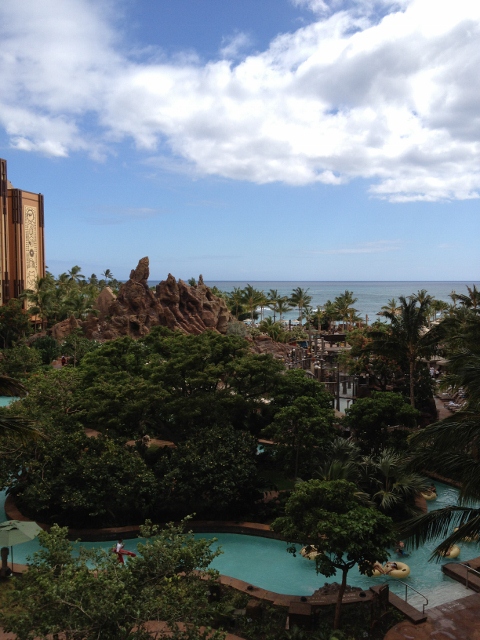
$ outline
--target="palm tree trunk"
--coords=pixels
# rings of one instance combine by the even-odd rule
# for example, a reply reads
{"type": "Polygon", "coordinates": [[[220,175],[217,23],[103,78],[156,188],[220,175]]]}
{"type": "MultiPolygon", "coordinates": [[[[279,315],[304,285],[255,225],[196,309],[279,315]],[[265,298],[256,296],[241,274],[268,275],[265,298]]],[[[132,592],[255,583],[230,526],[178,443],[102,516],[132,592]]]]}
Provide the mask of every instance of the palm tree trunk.
{"type": "Polygon", "coordinates": [[[414,383],[415,361],[411,360],[410,359],[409,366],[409,374],[410,378],[409,382],[410,394],[410,402],[412,407],[415,408],[415,404],[414,383]]]}
{"type": "Polygon", "coordinates": [[[342,568],[342,580],[341,585],[339,590],[336,604],[334,622],[333,629],[335,630],[339,628],[340,622],[341,607],[344,593],[346,588],[348,568],[342,568]]]}

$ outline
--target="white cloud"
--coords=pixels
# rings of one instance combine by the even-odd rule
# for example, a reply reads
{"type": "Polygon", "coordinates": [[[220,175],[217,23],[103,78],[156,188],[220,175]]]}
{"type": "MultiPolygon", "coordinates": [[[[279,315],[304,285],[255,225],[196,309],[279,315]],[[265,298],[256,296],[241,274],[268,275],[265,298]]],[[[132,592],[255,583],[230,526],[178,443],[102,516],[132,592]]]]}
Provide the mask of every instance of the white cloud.
{"type": "Polygon", "coordinates": [[[325,13],[330,11],[330,7],[325,0],[291,0],[292,4],[299,7],[304,7],[315,13],[325,13]]]}
{"type": "Polygon", "coordinates": [[[227,59],[232,60],[237,59],[244,50],[251,46],[252,42],[250,36],[243,32],[238,32],[231,36],[223,38],[222,43],[222,47],[220,51],[221,56],[227,59]]]}
{"type": "Polygon", "coordinates": [[[139,59],[124,48],[106,4],[85,0],[21,0],[4,0],[0,5],[0,122],[17,148],[60,156],[84,150],[101,159],[121,140],[130,139],[151,158],[158,154],[158,162],[200,175],[216,175],[259,183],[279,181],[294,185],[315,183],[339,184],[358,177],[371,181],[370,194],[393,201],[478,198],[480,187],[480,47],[480,4],[465,0],[375,0],[350,4],[312,0],[294,0],[319,12],[312,23],[292,33],[279,35],[264,52],[242,58],[236,66],[231,62],[248,43],[243,33],[223,42],[223,59],[202,64],[190,56],[168,61],[139,59]]]}

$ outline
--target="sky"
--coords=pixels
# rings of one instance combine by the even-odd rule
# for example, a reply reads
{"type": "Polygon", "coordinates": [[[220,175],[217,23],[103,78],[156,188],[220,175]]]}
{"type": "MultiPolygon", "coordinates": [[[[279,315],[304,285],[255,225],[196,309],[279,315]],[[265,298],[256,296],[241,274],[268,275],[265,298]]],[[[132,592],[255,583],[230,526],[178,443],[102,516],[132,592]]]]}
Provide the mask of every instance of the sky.
{"type": "Polygon", "coordinates": [[[141,257],[149,256],[151,280],[164,279],[169,273],[184,280],[202,273],[206,280],[443,280],[478,281],[480,260],[480,2],[465,0],[117,0],[2,0],[0,9],[0,156],[8,160],[8,177],[15,187],[44,194],[47,265],[55,276],[77,264],[87,276],[110,269],[117,279],[126,279],[141,257]]]}

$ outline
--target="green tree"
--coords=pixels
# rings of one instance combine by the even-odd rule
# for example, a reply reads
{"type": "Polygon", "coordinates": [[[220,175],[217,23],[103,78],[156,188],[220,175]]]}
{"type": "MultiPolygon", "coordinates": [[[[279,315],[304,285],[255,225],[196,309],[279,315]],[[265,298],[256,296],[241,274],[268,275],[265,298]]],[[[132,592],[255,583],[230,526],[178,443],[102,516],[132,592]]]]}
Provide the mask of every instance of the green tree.
{"type": "Polygon", "coordinates": [[[75,368],[86,354],[96,350],[100,346],[96,342],[85,337],[81,329],[77,329],[68,335],[62,344],[61,349],[64,355],[71,357],[72,364],[75,368]]]}
{"type": "Polygon", "coordinates": [[[239,318],[239,314],[241,313],[244,302],[244,295],[243,290],[238,287],[234,287],[232,291],[228,294],[226,299],[229,306],[229,308],[237,319],[239,318]]]}
{"type": "Polygon", "coordinates": [[[207,636],[213,640],[221,640],[225,635],[221,632],[201,632],[199,626],[209,622],[214,608],[208,603],[205,581],[216,577],[216,573],[207,567],[218,553],[211,550],[210,543],[205,540],[196,541],[191,534],[184,534],[181,527],[170,526],[163,530],[149,527],[142,530],[143,534],[150,536],[144,544],[138,544],[137,557],[131,558],[120,570],[115,555],[99,550],[82,548],[78,557],[72,554],[72,545],[66,538],[67,530],[53,525],[51,533],[42,532],[39,536],[42,549],[35,553],[24,579],[15,582],[10,593],[10,606],[1,613],[0,621],[3,627],[15,633],[20,640],[36,637],[53,637],[64,632],[71,638],[114,640],[148,640],[151,636],[142,625],[149,620],[166,620],[170,628],[172,640],[206,640],[207,636]],[[177,626],[181,621],[189,624],[182,633],[177,626]]]}
{"type": "Polygon", "coordinates": [[[81,429],[72,433],[51,430],[46,439],[24,448],[16,458],[17,465],[26,471],[21,476],[12,479],[11,485],[19,505],[26,513],[39,520],[82,527],[88,522],[95,526],[111,526],[135,523],[145,518],[153,504],[157,486],[154,476],[137,453],[127,450],[123,445],[103,436],[88,439],[81,429]]]}
{"type": "Polygon", "coordinates": [[[24,344],[19,344],[3,351],[3,357],[0,361],[0,375],[8,376],[16,379],[23,380],[42,365],[42,357],[39,351],[24,344]]]}
{"type": "Polygon", "coordinates": [[[353,306],[358,299],[353,297],[353,292],[345,290],[345,292],[336,297],[333,303],[338,318],[342,320],[346,326],[347,331],[349,328],[348,320],[355,320],[357,311],[353,306]]]}
{"type": "Polygon", "coordinates": [[[378,454],[369,456],[364,459],[361,466],[362,470],[362,477],[359,484],[377,506],[379,510],[397,521],[406,519],[418,515],[421,511],[416,504],[416,499],[421,492],[427,491],[431,482],[424,477],[412,472],[404,455],[391,449],[383,449],[378,454]]]}
{"type": "Polygon", "coordinates": [[[467,286],[468,294],[456,294],[456,300],[460,302],[464,306],[471,309],[476,310],[480,309],[480,292],[474,284],[472,287],[467,286]]]}
{"type": "Polygon", "coordinates": [[[0,339],[3,349],[8,349],[16,342],[28,336],[31,332],[31,325],[28,313],[23,310],[22,301],[15,299],[11,299],[7,304],[0,307],[0,339]]]}
{"type": "Polygon", "coordinates": [[[250,313],[251,321],[252,325],[253,325],[256,308],[264,302],[264,296],[263,292],[255,289],[252,285],[248,284],[243,291],[243,301],[245,305],[250,313]]]}
{"type": "Polygon", "coordinates": [[[401,310],[399,306],[398,307],[398,302],[395,298],[391,298],[393,299],[388,300],[387,304],[382,306],[381,309],[382,312],[387,312],[393,315],[397,315],[401,310]]]}
{"type": "Polygon", "coordinates": [[[296,398],[290,406],[280,409],[276,414],[271,424],[265,429],[264,434],[274,440],[287,462],[287,468],[292,471],[295,478],[299,477],[300,461],[304,470],[312,458],[317,453],[332,441],[334,433],[333,426],[333,409],[325,408],[318,404],[314,398],[302,396],[296,398]]]}
{"type": "Polygon", "coordinates": [[[275,322],[272,317],[267,317],[260,323],[258,328],[262,332],[267,334],[273,340],[277,342],[287,342],[290,338],[289,334],[285,330],[283,326],[279,322],[275,322]]]}
{"type": "Polygon", "coordinates": [[[160,508],[175,517],[195,511],[196,515],[200,517],[213,516],[234,517],[251,507],[253,503],[261,497],[257,489],[256,453],[257,449],[256,439],[244,432],[237,431],[227,425],[203,429],[198,436],[180,444],[158,463],[156,470],[157,474],[165,474],[160,479],[160,508]]]}
{"type": "Polygon", "coordinates": [[[266,295],[267,305],[274,313],[273,322],[275,322],[276,318],[276,313],[278,313],[278,303],[281,298],[279,294],[277,289],[270,289],[266,295]]]}
{"type": "Polygon", "coordinates": [[[332,402],[331,396],[325,389],[324,385],[319,382],[315,379],[306,375],[305,371],[300,369],[287,370],[283,375],[276,377],[272,382],[274,385],[272,392],[272,401],[270,406],[274,416],[279,409],[291,406],[295,402],[296,398],[304,396],[309,398],[313,398],[318,406],[323,409],[331,409],[332,402]]]}
{"type": "Polygon", "coordinates": [[[279,315],[279,321],[282,322],[283,316],[291,307],[289,303],[288,298],[284,297],[282,297],[277,301],[276,305],[276,309],[279,315]]]}
{"type": "MultiPolygon", "coordinates": [[[[378,561],[382,562],[388,558],[386,549],[393,541],[394,536],[392,521],[376,509],[362,504],[356,485],[343,480],[329,481],[311,480],[297,485],[287,502],[284,517],[278,518],[272,523],[272,529],[286,538],[289,542],[314,545],[320,552],[315,558],[317,572],[329,577],[335,575],[337,569],[341,571],[342,577],[335,610],[334,629],[339,628],[342,600],[347,583],[348,572],[357,564],[360,572],[371,575],[373,564],[378,561]]],[[[289,551],[295,553],[295,546],[290,546],[289,551]]]]}
{"type": "Polygon", "coordinates": [[[111,270],[110,269],[107,269],[101,274],[107,281],[115,279],[114,278],[114,276],[111,270]]]}
{"type": "Polygon", "coordinates": [[[77,265],[74,265],[68,272],[68,278],[70,282],[75,282],[76,284],[80,284],[83,280],[84,282],[85,277],[81,272],[81,267],[77,265]]]}
{"type": "Polygon", "coordinates": [[[296,287],[292,292],[290,298],[290,302],[291,306],[297,307],[299,311],[300,323],[303,324],[303,311],[306,306],[309,305],[312,299],[312,296],[308,295],[309,288],[305,289],[300,287],[296,287]]]}
{"type": "Polygon", "coordinates": [[[374,330],[369,333],[372,339],[370,348],[373,353],[395,360],[403,370],[408,381],[410,404],[415,408],[415,387],[420,378],[420,369],[425,366],[421,359],[428,358],[436,352],[436,342],[432,333],[426,331],[428,311],[431,300],[430,296],[422,297],[421,303],[414,295],[407,298],[400,296],[400,313],[396,314],[386,311],[382,313],[390,322],[388,332],[374,330]]]}
{"type": "Polygon", "coordinates": [[[413,534],[417,544],[441,536],[446,539],[437,547],[437,551],[445,551],[452,543],[461,541],[465,536],[474,537],[480,534],[480,510],[471,503],[480,500],[480,457],[479,453],[480,425],[480,318],[474,309],[458,307],[453,315],[447,317],[440,323],[448,358],[447,366],[449,373],[446,381],[456,389],[462,389],[465,397],[461,409],[446,419],[428,426],[412,436],[411,443],[414,448],[414,464],[417,469],[428,469],[460,482],[460,505],[441,509],[421,517],[408,525],[406,533],[413,534]],[[459,527],[458,531],[449,535],[455,526],[459,527]]]}
{"type": "Polygon", "coordinates": [[[401,442],[405,443],[410,430],[417,426],[417,421],[421,413],[407,403],[402,395],[390,392],[373,392],[370,398],[359,398],[345,411],[344,425],[351,430],[364,453],[376,452],[387,446],[399,446],[404,449],[401,442]]]}
{"type": "Polygon", "coordinates": [[[61,354],[60,347],[59,343],[51,336],[46,335],[36,339],[32,344],[32,347],[40,352],[43,365],[49,365],[54,360],[61,354]]]}

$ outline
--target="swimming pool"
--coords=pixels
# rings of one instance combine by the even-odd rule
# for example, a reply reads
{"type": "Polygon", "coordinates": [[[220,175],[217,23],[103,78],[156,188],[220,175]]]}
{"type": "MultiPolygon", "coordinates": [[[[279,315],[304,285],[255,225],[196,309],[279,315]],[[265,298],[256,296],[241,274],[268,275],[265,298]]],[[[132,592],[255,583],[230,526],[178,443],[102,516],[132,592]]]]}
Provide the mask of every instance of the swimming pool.
{"type": "MultiPolygon", "coordinates": [[[[196,534],[197,538],[218,539],[214,545],[222,548],[223,554],[213,561],[212,566],[222,574],[240,579],[259,587],[282,594],[309,595],[327,582],[340,581],[340,576],[327,578],[315,572],[315,564],[299,555],[294,557],[286,551],[286,543],[281,541],[237,534],[212,534],[196,534]]],[[[405,560],[411,569],[411,575],[404,581],[428,598],[430,607],[462,597],[469,593],[462,585],[444,575],[441,570],[441,564],[457,560],[445,559],[438,563],[427,562],[436,544],[432,542],[414,551],[405,560]]],[[[404,597],[405,587],[396,580],[384,577],[370,578],[362,575],[354,568],[348,573],[348,584],[366,589],[373,585],[388,582],[392,591],[404,597]]],[[[427,503],[429,510],[457,503],[457,490],[437,482],[438,500],[427,503]]],[[[14,546],[14,562],[24,563],[39,548],[38,540],[14,546]]],[[[479,554],[478,543],[462,543],[458,561],[464,561],[479,554]]],[[[113,544],[109,542],[88,542],[76,544],[75,547],[100,548],[110,549],[113,544]]],[[[420,609],[423,603],[423,599],[409,591],[408,601],[420,609]]],[[[0,522],[7,518],[4,510],[5,492],[0,492],[0,522]]],[[[125,540],[125,549],[135,551],[137,540],[125,540]]],[[[397,555],[392,552],[392,559],[397,555]]]]}

